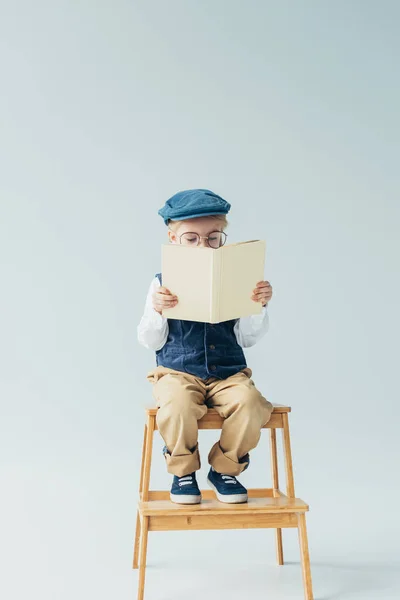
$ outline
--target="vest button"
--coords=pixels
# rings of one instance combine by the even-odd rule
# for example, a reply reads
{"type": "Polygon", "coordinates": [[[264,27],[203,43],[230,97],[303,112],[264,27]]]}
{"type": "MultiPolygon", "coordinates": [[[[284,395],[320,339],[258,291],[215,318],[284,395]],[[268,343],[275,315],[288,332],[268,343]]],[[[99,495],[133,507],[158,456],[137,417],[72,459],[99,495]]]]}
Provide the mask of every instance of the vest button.
{"type": "Polygon", "coordinates": [[[216,370],[216,366],[215,365],[211,365],[210,368],[213,372],[214,371],[216,370]]]}
{"type": "Polygon", "coordinates": [[[215,350],[215,345],[212,344],[209,346],[210,350],[215,350]]]}

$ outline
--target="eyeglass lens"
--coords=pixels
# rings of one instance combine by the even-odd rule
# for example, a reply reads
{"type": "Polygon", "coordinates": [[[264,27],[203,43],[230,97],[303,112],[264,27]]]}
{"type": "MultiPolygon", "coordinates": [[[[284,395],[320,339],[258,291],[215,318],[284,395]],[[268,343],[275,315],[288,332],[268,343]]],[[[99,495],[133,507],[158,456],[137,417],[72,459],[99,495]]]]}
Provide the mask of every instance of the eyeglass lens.
{"type": "MultiPolygon", "coordinates": [[[[216,231],[209,234],[207,240],[209,247],[216,249],[224,245],[227,235],[223,232],[216,231]]],[[[193,246],[197,246],[200,242],[200,236],[196,233],[192,233],[188,232],[183,234],[180,239],[182,244],[193,246]]]]}

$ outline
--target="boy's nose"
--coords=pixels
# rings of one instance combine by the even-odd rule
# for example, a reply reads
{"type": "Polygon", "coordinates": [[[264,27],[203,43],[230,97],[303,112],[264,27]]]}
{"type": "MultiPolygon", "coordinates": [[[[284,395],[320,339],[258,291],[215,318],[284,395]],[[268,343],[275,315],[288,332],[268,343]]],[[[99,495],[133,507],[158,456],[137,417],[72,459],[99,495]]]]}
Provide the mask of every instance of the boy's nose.
{"type": "Polygon", "coordinates": [[[199,244],[200,247],[206,247],[208,246],[207,241],[206,239],[200,239],[199,244]]]}

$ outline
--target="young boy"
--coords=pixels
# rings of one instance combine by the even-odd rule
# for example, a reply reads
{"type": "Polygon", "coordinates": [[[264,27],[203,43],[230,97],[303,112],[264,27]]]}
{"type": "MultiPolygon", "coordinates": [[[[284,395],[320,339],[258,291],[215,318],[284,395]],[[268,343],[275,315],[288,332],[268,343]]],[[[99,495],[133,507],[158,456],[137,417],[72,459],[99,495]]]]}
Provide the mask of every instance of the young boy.
{"type": "MultiPolygon", "coordinates": [[[[158,273],[151,283],[143,316],[138,327],[138,341],[156,352],[157,368],[148,374],[148,379],[153,385],[153,392],[158,407],[157,424],[165,445],[164,451],[168,472],[174,475],[170,497],[173,502],[184,504],[201,503],[201,494],[194,474],[200,467],[198,444],[198,421],[207,413],[207,407],[213,407],[224,419],[220,440],[212,447],[208,458],[211,466],[208,476],[208,483],[215,491],[219,501],[227,503],[247,502],[247,490],[236,478],[249,464],[249,452],[258,445],[261,429],[270,419],[272,406],[256,388],[251,378],[252,372],[247,366],[242,348],[254,345],[265,333],[268,327],[267,305],[272,296],[272,287],[268,281],[256,282],[252,297],[255,302],[261,302],[264,307],[261,314],[215,324],[203,323],[163,318],[162,310],[175,305],[179,300],[171,291],[162,286],[162,276],[158,273]]],[[[224,230],[227,225],[226,215],[231,204],[209,190],[196,189],[180,192],[170,198],[159,212],[167,226],[170,243],[217,248],[225,243],[227,236],[224,230]]]]}

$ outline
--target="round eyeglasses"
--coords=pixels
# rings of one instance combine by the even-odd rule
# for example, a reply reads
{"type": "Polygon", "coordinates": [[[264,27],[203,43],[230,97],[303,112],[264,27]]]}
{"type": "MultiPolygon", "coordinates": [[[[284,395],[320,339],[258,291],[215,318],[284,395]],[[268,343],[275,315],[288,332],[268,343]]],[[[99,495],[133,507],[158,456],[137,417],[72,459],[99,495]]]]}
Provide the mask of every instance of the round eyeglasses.
{"type": "Polygon", "coordinates": [[[215,249],[222,247],[225,243],[227,238],[227,234],[222,231],[216,231],[211,233],[205,237],[193,232],[187,232],[177,236],[180,244],[191,246],[198,246],[201,240],[204,239],[209,247],[215,249]]]}

